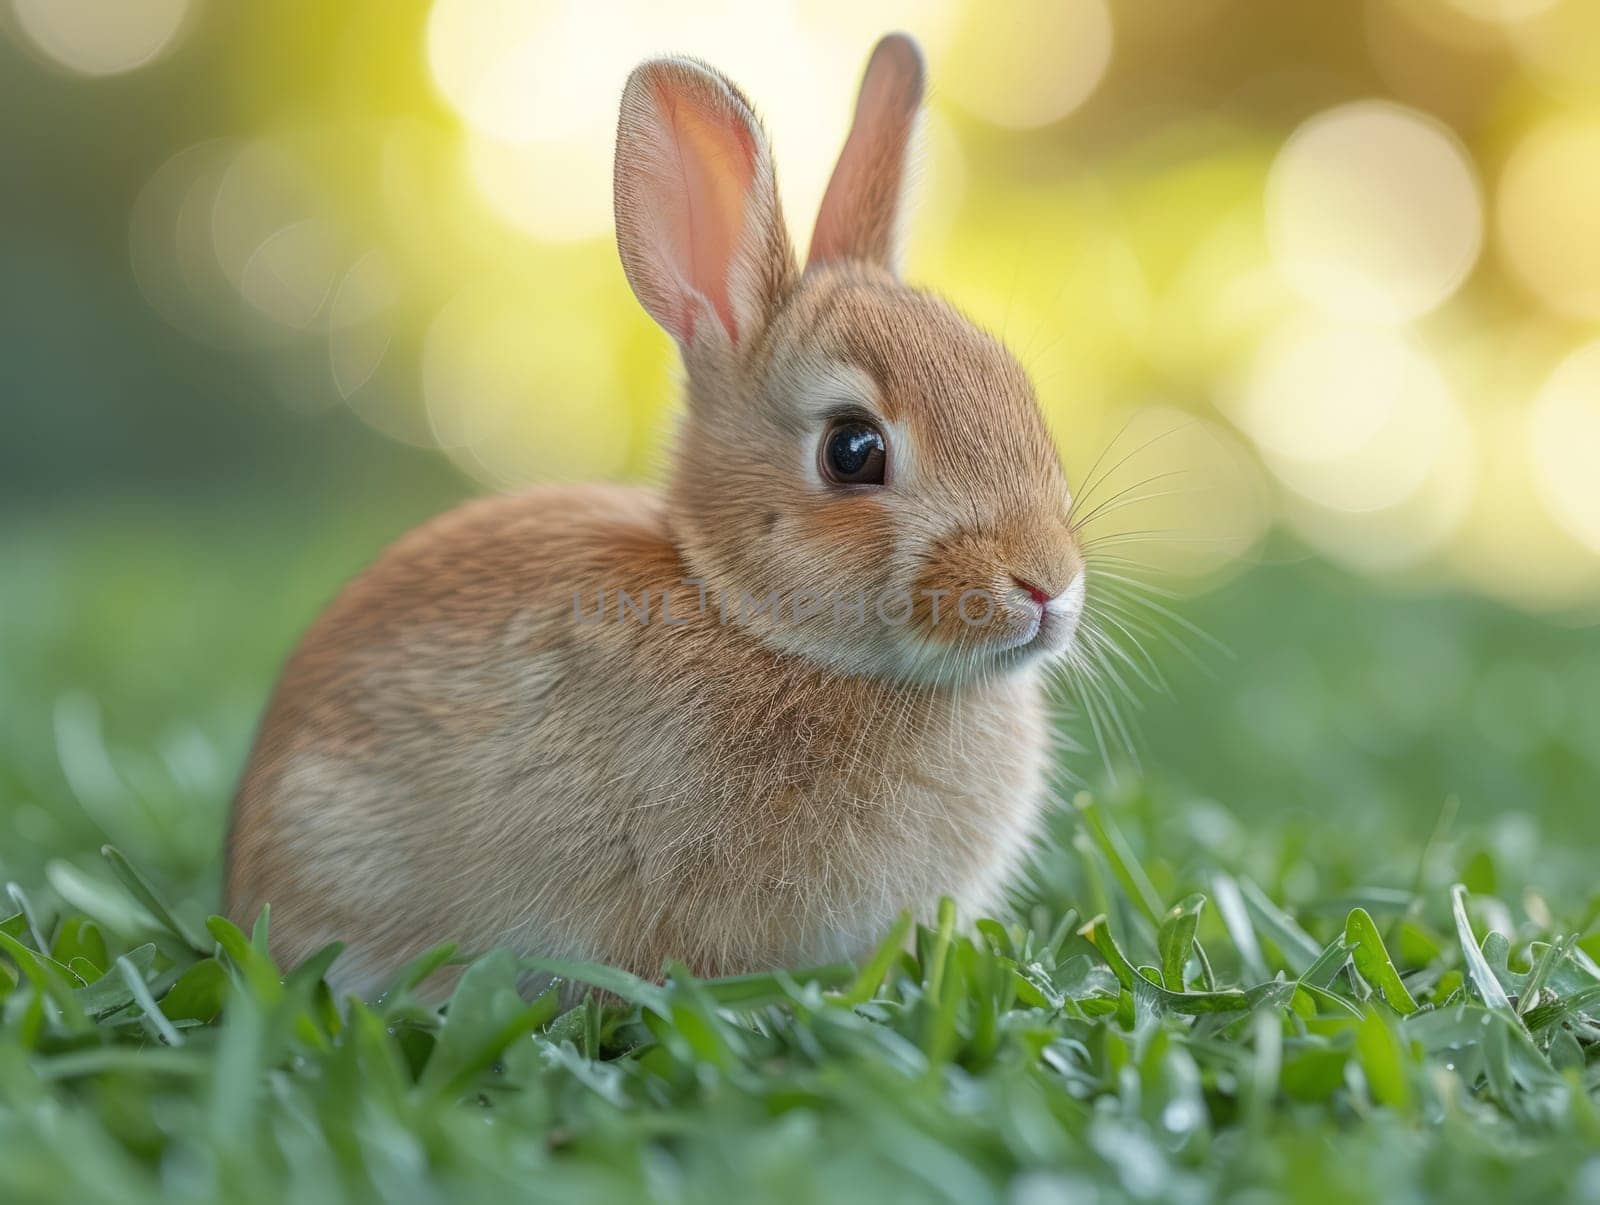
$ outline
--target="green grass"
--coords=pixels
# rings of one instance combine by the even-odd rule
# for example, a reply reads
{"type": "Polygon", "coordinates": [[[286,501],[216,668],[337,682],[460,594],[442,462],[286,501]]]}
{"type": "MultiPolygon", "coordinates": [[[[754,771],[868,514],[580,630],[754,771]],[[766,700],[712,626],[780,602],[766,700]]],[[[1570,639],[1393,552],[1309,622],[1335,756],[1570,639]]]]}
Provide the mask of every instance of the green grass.
{"type": "Polygon", "coordinates": [[[418,1002],[410,975],[375,1002],[334,1002],[320,978],[327,952],[298,968],[272,967],[262,939],[210,917],[225,799],[275,662],[330,586],[404,517],[328,525],[235,513],[205,523],[53,524],[17,529],[0,580],[0,871],[19,882],[0,927],[0,1200],[917,1200],[1032,1202],[1129,1199],[1478,1200],[1600,1198],[1600,894],[1597,890],[1595,661],[1585,637],[1456,598],[1387,599],[1315,565],[1256,572],[1188,609],[1235,651],[1202,672],[1174,668],[1173,699],[1153,699],[1143,719],[1143,772],[1083,769],[1092,789],[1061,806],[1008,915],[895,931],[867,963],[706,982],[676,972],[651,985],[602,968],[560,967],[567,980],[604,989],[572,1008],[516,995],[519,960],[504,951],[476,960],[443,1011],[418,1002]]]}

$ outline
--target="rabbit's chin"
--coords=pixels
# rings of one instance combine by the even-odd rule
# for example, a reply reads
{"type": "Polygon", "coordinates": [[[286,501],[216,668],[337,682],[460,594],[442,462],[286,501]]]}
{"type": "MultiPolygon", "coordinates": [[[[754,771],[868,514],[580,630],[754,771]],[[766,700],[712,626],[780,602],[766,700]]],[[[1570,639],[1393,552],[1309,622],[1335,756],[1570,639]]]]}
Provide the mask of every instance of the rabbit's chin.
{"type": "Polygon", "coordinates": [[[1028,674],[1068,660],[1076,637],[1077,619],[1046,614],[1019,633],[985,641],[975,640],[956,645],[922,641],[899,651],[898,663],[884,675],[899,681],[924,686],[955,687],[1028,674]]]}
{"type": "Polygon", "coordinates": [[[1022,673],[1069,659],[1078,636],[1084,601],[1083,578],[1079,574],[1065,593],[1041,608],[1012,614],[1002,630],[986,640],[981,635],[955,646],[924,642],[911,655],[919,664],[914,676],[944,683],[957,683],[1022,673]]]}
{"type": "Polygon", "coordinates": [[[881,633],[877,639],[840,644],[788,634],[763,633],[760,638],[769,646],[845,677],[871,679],[891,687],[912,689],[961,687],[1024,674],[1068,656],[1073,638],[1059,622],[1048,621],[1022,636],[987,640],[970,639],[956,644],[931,640],[908,633],[881,633]]]}

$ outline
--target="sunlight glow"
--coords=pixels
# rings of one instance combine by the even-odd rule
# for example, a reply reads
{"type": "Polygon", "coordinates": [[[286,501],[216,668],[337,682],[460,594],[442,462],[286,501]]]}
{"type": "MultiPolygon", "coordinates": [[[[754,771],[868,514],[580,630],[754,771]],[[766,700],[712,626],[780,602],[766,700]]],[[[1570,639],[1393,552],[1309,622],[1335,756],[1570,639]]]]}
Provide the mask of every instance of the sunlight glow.
{"type": "Polygon", "coordinates": [[[1485,22],[1513,23],[1525,20],[1553,7],[1560,0],[1446,0],[1450,6],[1477,20],[1485,22]]]}
{"type": "Polygon", "coordinates": [[[460,295],[443,309],[427,332],[423,352],[423,387],[434,439],[458,465],[486,484],[503,489],[542,480],[572,481],[616,476],[626,464],[631,436],[626,413],[613,403],[621,388],[615,344],[556,290],[531,290],[511,298],[501,289],[487,287],[460,295]]]}
{"type": "Polygon", "coordinates": [[[1099,86],[1111,62],[1114,40],[1111,14],[1104,0],[1032,0],[1000,6],[968,5],[959,35],[962,52],[961,68],[940,73],[940,89],[969,111],[995,124],[1020,129],[1033,128],[1059,121],[1081,106],[1099,86]]]}
{"type": "Polygon", "coordinates": [[[1600,71],[1597,67],[1597,49],[1600,45],[1600,5],[1590,0],[1557,0],[1537,7],[1536,11],[1508,26],[1509,40],[1512,48],[1533,77],[1550,92],[1563,98],[1590,101],[1600,98],[1600,71]]]}
{"type": "Polygon", "coordinates": [[[1273,164],[1267,190],[1268,235],[1273,257],[1295,290],[1333,316],[1353,320],[1408,321],[1437,307],[1453,294],[1473,268],[1483,241],[1483,214],[1477,181],[1468,154],[1446,127],[1421,113],[1389,102],[1364,101],[1324,111],[1296,130],[1273,164]]]}
{"type": "Polygon", "coordinates": [[[1591,604],[1600,594],[1600,560],[1550,511],[1547,486],[1540,480],[1541,466],[1531,453],[1528,415],[1519,407],[1486,412],[1479,419],[1483,447],[1501,454],[1484,456],[1482,485],[1450,557],[1456,576],[1481,593],[1516,606],[1541,611],[1561,610],[1591,604]]]}
{"type": "Polygon", "coordinates": [[[1553,119],[1540,126],[1519,145],[1505,166],[1499,185],[1498,237],[1501,252],[1512,273],[1548,307],[1566,317],[1600,320],[1600,179],[1600,120],[1553,119]]]}
{"type": "Polygon", "coordinates": [[[1600,473],[1595,462],[1600,453],[1600,340],[1577,350],[1558,366],[1538,395],[1528,416],[1528,446],[1541,499],[1561,525],[1590,549],[1600,554],[1600,473]]]}
{"type": "Polygon", "coordinates": [[[757,107],[775,149],[784,204],[796,237],[804,240],[848,126],[856,85],[873,39],[896,24],[931,30],[930,47],[939,45],[946,2],[916,5],[902,0],[874,10],[829,5],[826,25],[815,9],[777,0],[765,6],[758,23],[734,0],[712,0],[687,11],[639,0],[436,0],[428,24],[428,60],[436,85],[467,123],[467,168],[494,214],[523,233],[552,243],[605,236],[611,229],[612,160],[618,95],[628,72],[644,58],[682,52],[685,47],[758,94],[757,107]]]}
{"type": "Polygon", "coordinates": [[[1086,540],[1100,542],[1111,555],[1131,558],[1160,578],[1218,581],[1228,570],[1242,568],[1271,525],[1269,493],[1260,468],[1235,433],[1174,406],[1153,402],[1128,415],[1106,415],[1095,438],[1083,440],[1083,447],[1096,449],[1096,456],[1074,473],[1074,517],[1086,540]]]}
{"type": "Polygon", "coordinates": [[[603,161],[585,144],[560,142],[517,145],[481,135],[470,138],[466,156],[467,171],[496,216],[526,235],[553,243],[601,237],[612,227],[612,179],[608,154],[603,161]]]}
{"type": "Polygon", "coordinates": [[[1334,510],[1304,502],[1291,494],[1285,507],[1285,519],[1289,528],[1325,556],[1358,572],[1392,573],[1440,559],[1462,531],[1478,493],[1479,452],[1471,428],[1462,424],[1453,426],[1419,488],[1403,502],[1381,510],[1361,511],[1334,510]]]}
{"type": "Polygon", "coordinates": [[[1299,496],[1334,511],[1374,512],[1401,504],[1422,488],[1434,464],[1465,427],[1452,394],[1429,357],[1405,340],[1382,328],[1311,328],[1284,332],[1268,342],[1242,391],[1229,404],[1235,422],[1254,440],[1272,472],[1299,496]]]}
{"type": "MultiPolygon", "coordinates": [[[[402,21],[376,3],[360,5],[348,43],[307,44],[290,33],[216,67],[225,138],[180,150],[152,128],[128,228],[132,272],[150,305],[176,327],[234,355],[248,349],[286,403],[305,413],[340,404],[386,436],[445,454],[490,488],[554,478],[649,478],[668,454],[679,376],[675,349],[632,300],[612,239],[612,164],[618,99],[626,76],[645,57],[689,53],[717,67],[748,92],[770,134],[788,228],[801,256],[848,123],[866,54],[886,29],[906,28],[928,56],[929,89],[908,210],[907,281],[937,290],[1008,343],[1029,372],[1070,469],[1080,474],[1126,415],[1191,413],[1195,437],[1164,439],[1127,468],[1205,478],[1200,494],[1147,501],[1115,514],[1141,530],[1203,529],[1137,552],[1202,582],[1237,565],[1267,523],[1363,572],[1448,570],[1454,580],[1533,607],[1600,599],[1600,488],[1591,484],[1600,352],[1573,350],[1600,334],[1599,4],[1583,0],[1383,0],[1350,26],[1394,100],[1331,101],[1328,79],[1260,44],[1236,91],[1185,57],[1187,40],[1250,49],[1227,0],[1197,0],[1178,11],[1099,0],[881,0],[775,0],[755,10],[728,0],[430,0],[402,21]]],[[[188,34],[201,0],[0,0],[0,30],[67,69],[94,75],[159,58],[188,34]]],[[[113,97],[115,86],[56,79],[54,87],[113,97]]]]}

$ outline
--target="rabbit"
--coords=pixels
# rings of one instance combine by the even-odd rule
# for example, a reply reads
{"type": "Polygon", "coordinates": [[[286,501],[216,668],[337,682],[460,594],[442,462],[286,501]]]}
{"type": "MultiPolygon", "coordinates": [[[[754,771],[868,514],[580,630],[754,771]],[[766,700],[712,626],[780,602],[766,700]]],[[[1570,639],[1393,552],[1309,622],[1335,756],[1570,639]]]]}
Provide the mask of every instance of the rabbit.
{"type": "Polygon", "coordinates": [[[709,977],[859,958],[907,911],[927,921],[949,895],[968,918],[998,905],[1039,824],[1051,747],[1045,672],[1071,653],[1085,603],[1086,560],[1068,521],[1069,485],[1026,372],[998,340],[897,274],[901,200],[924,89],[924,61],[913,39],[894,33],[877,43],[801,269],[784,226],[767,136],[743,93],[715,70],[689,57],[651,59],[632,71],[622,96],[615,159],[615,227],[623,270],[640,304],[676,342],[685,368],[685,406],[664,491],[609,485],[552,486],[471,501],[403,537],[349,584],[309,630],[281,673],[236,796],[228,849],[225,911],[246,925],[270,902],[270,949],[291,964],[337,938],[346,944],[328,976],[338,993],[375,993],[408,960],[449,938],[472,950],[505,945],[529,957],[596,960],[658,981],[669,962],[709,977]]]}

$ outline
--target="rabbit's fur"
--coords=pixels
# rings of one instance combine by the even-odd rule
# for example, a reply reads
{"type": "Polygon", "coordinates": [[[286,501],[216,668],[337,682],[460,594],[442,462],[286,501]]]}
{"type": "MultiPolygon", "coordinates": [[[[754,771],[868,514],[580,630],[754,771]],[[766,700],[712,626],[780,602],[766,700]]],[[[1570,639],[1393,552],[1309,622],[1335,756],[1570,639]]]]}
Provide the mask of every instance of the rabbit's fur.
{"type": "Polygon", "coordinates": [[[444,939],[604,961],[653,978],[671,958],[706,976],[858,956],[904,908],[926,919],[945,893],[971,912],[991,905],[1027,845],[1040,807],[1049,744],[1040,666],[1069,648],[1083,601],[1083,561],[1067,522],[1069,491],[1025,373],[999,343],[893,273],[899,195],[922,86],[921,58],[910,40],[895,34],[879,44],[802,273],[783,227],[767,142],[744,97],[711,69],[681,58],[648,62],[631,75],[622,104],[616,168],[619,249],[635,294],[679,344],[687,369],[687,406],[666,495],[612,486],[547,487],[467,504],[399,540],[322,614],[290,661],[269,707],[234,808],[227,910],[244,924],[270,901],[273,952],[290,963],[335,938],[348,943],[332,974],[341,989],[371,991],[406,960],[444,939]],[[888,439],[890,472],[881,489],[833,486],[819,471],[819,440],[839,406],[868,414],[888,439]],[[983,626],[957,616],[954,599],[976,590],[996,604],[983,626]],[[911,595],[909,619],[892,624],[869,602],[889,590],[911,595]],[[826,601],[804,617],[792,601],[809,590],[826,601]]]}

